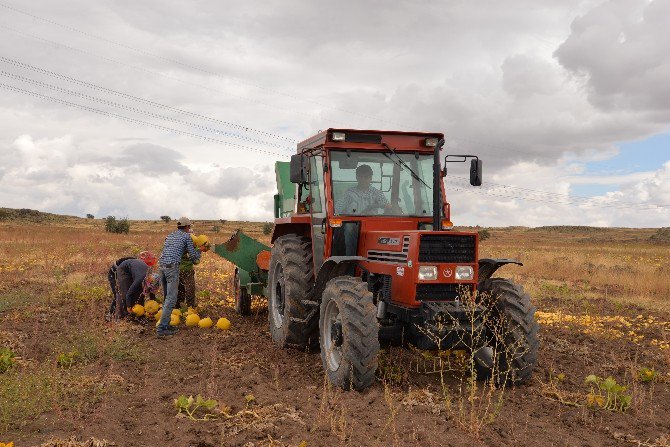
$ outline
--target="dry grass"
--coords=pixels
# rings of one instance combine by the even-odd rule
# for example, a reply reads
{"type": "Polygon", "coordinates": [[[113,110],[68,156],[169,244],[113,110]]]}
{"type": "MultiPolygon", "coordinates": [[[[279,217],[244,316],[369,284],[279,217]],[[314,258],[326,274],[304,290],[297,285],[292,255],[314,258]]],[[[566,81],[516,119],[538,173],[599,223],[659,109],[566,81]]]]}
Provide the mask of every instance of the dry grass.
{"type": "Polygon", "coordinates": [[[563,233],[550,229],[520,229],[514,230],[498,229],[491,231],[492,237],[480,245],[480,257],[512,257],[524,262],[524,267],[509,266],[500,271],[520,281],[533,297],[545,296],[560,300],[604,298],[623,305],[636,305],[651,309],[670,310],[670,282],[667,278],[667,273],[670,269],[670,246],[652,243],[649,239],[656,231],[652,229],[597,229],[595,235],[586,237],[582,234],[563,233]]]}
{"type": "MultiPolygon", "coordinates": [[[[99,323],[109,296],[105,273],[113,260],[145,250],[160,251],[165,235],[175,227],[160,221],[132,222],[130,235],[105,234],[101,220],[68,219],[51,223],[22,225],[0,221],[0,343],[18,354],[16,365],[0,377],[0,433],[20,433],[44,413],[55,413],[72,431],[50,445],[108,445],[103,441],[64,441],[103,406],[113,407],[119,397],[136,387],[156,385],[123,378],[124,368],[166,368],[166,381],[177,383],[180,370],[189,367],[188,359],[169,359],[159,365],[134,344],[147,335],[135,325],[119,325],[101,330],[99,323]],[[79,352],[78,361],[68,368],[57,367],[58,353],[79,352]],[[67,323],[62,327],[48,328],[51,320],[67,323]],[[21,323],[22,332],[13,331],[15,323],[21,323]]],[[[580,374],[565,369],[566,381],[539,374],[525,394],[579,413],[585,421],[590,417],[583,407],[585,374],[615,375],[620,382],[629,384],[633,400],[631,417],[663,418],[657,412],[658,394],[670,380],[670,325],[651,313],[670,310],[670,281],[664,273],[670,270],[670,249],[647,241],[654,230],[611,230],[581,233],[565,233],[554,230],[493,229],[491,239],[482,243],[480,257],[513,257],[525,262],[523,267],[509,266],[499,272],[520,282],[534,298],[547,347],[557,359],[584,358],[580,374]],[[636,383],[635,376],[642,366],[659,370],[659,383],[636,383]],[[593,345],[615,343],[619,352],[593,354],[593,345]]],[[[501,390],[468,381],[458,353],[423,352],[389,345],[381,355],[377,400],[367,396],[381,419],[378,429],[367,434],[381,445],[419,444],[427,440],[419,425],[408,430],[407,422],[419,408],[423,417],[431,417],[474,437],[486,439],[490,425],[505,417],[508,403],[499,399],[501,390]]],[[[332,437],[329,445],[365,445],[360,440],[360,415],[351,409],[352,396],[314,378],[315,392],[319,397],[310,412],[278,398],[234,412],[217,426],[220,436],[252,437],[258,445],[299,445],[296,441],[280,440],[281,427],[293,426],[308,439],[314,433],[332,437]]],[[[224,364],[228,374],[244,377],[255,369],[277,395],[290,396],[297,388],[282,375],[293,368],[312,378],[321,375],[320,360],[295,352],[293,363],[254,355],[226,344],[227,334],[203,334],[196,342],[206,346],[206,359],[187,374],[206,376],[203,388],[193,390],[217,397],[230,386],[220,374],[224,364]]],[[[215,255],[206,255],[197,269],[199,313],[215,317],[232,306],[232,266],[215,255]]],[[[268,244],[262,223],[195,222],[196,231],[205,233],[215,242],[223,242],[238,228],[268,244]]],[[[179,382],[179,392],[191,392],[187,378],[186,384],[179,382]]],[[[160,414],[161,406],[143,410],[160,414]]],[[[265,305],[255,301],[254,310],[265,305]]],[[[252,319],[263,320],[265,315],[256,315],[252,319]]],[[[265,332],[250,336],[265,338],[265,332]]]]}

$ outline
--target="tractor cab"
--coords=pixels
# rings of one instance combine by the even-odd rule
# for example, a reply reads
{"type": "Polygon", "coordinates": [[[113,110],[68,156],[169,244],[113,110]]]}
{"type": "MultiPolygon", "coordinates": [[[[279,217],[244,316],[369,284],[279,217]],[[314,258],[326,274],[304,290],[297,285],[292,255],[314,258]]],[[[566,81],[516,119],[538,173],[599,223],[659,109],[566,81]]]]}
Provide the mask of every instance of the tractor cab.
{"type": "MultiPolygon", "coordinates": [[[[453,233],[449,205],[446,199],[442,179],[445,171],[435,168],[439,163],[439,150],[444,140],[442,133],[386,132],[330,129],[298,145],[298,153],[292,157],[290,163],[278,164],[278,180],[282,178],[281,169],[288,170],[293,198],[292,208],[283,218],[281,208],[276,210],[278,219],[273,240],[286,232],[300,231],[311,239],[315,274],[325,280],[343,263],[348,263],[351,274],[357,269],[372,285],[373,290],[385,288],[389,296],[389,304],[411,308],[419,307],[423,299],[455,299],[458,287],[462,285],[472,291],[476,288],[477,252],[477,233],[453,233]]],[[[481,181],[481,161],[473,174],[481,181]]],[[[283,203],[279,196],[276,203],[283,203]]]]}

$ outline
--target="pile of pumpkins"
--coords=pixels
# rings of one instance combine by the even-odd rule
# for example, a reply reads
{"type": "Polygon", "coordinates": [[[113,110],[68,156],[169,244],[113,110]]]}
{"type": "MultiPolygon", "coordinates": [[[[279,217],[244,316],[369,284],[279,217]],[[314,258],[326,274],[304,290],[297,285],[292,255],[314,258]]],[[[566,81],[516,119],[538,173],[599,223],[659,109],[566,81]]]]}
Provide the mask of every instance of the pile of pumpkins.
{"type": "MultiPolygon", "coordinates": [[[[173,309],[170,321],[170,326],[177,326],[181,323],[183,318],[184,322],[187,327],[193,327],[197,326],[201,328],[210,328],[214,325],[213,321],[210,317],[200,318],[193,308],[189,307],[187,311],[183,313],[180,309],[173,309]]],[[[149,317],[153,316],[156,320],[158,324],[162,314],[162,307],[156,300],[147,300],[144,305],[136,304],[132,307],[131,311],[135,316],[140,317],[145,316],[149,317]]],[[[221,330],[228,330],[231,326],[231,322],[225,317],[219,318],[215,326],[221,330]]]]}

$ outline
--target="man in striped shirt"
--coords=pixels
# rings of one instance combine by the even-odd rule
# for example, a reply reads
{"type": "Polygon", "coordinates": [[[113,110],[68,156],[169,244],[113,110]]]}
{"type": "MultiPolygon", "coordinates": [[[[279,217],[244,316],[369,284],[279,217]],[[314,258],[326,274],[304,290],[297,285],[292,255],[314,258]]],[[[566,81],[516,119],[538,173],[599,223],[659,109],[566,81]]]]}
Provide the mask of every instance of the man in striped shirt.
{"type": "Polygon", "coordinates": [[[164,245],[159,261],[161,281],[163,286],[164,299],[161,317],[157,329],[157,335],[168,336],[176,334],[177,329],[169,326],[171,317],[177,298],[180,269],[179,268],[182,257],[184,253],[188,253],[190,259],[196,262],[201,258],[201,251],[194,246],[193,241],[189,233],[191,227],[191,223],[189,219],[185,217],[181,217],[177,223],[178,229],[167,236],[164,245]]]}
{"type": "Polygon", "coordinates": [[[357,186],[348,189],[340,200],[337,201],[335,208],[337,215],[374,215],[378,209],[386,210],[391,208],[389,202],[381,191],[371,186],[373,172],[371,167],[366,164],[362,164],[356,170],[357,186]]]}

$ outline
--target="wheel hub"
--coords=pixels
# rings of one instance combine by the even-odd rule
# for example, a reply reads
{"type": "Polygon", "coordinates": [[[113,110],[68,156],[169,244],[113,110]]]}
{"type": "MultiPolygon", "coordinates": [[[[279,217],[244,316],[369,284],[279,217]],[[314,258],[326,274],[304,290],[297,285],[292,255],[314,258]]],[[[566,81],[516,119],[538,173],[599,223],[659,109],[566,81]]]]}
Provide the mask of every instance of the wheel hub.
{"type": "Polygon", "coordinates": [[[334,301],[329,301],[326,306],[324,313],[324,318],[322,324],[321,336],[323,341],[323,348],[325,351],[327,366],[332,371],[337,371],[342,361],[342,347],[344,339],[340,312],[336,302],[334,301]]]}
{"type": "Polygon", "coordinates": [[[282,316],[284,313],[285,305],[285,301],[284,292],[282,286],[281,281],[278,281],[276,287],[276,305],[277,309],[281,314],[282,316]]]}
{"type": "Polygon", "coordinates": [[[275,327],[278,328],[282,327],[285,308],[284,281],[283,270],[281,265],[277,265],[274,277],[274,286],[272,289],[271,297],[272,305],[270,310],[272,313],[272,317],[275,327]]]}
{"type": "Polygon", "coordinates": [[[331,329],[331,339],[336,347],[341,347],[343,342],[343,336],[342,327],[341,323],[337,322],[336,322],[332,324],[331,329]]]}

